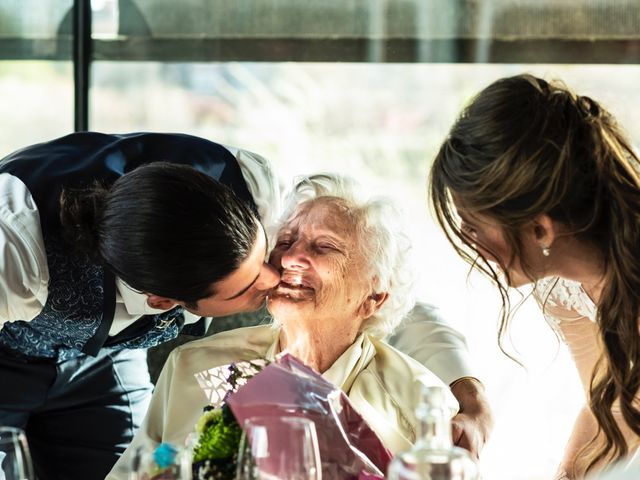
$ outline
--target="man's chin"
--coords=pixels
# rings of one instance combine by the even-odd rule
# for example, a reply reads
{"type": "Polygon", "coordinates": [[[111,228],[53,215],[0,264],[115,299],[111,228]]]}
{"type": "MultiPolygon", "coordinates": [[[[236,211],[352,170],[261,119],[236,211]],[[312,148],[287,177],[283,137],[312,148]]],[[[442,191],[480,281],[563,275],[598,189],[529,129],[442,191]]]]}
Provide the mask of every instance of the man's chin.
{"type": "Polygon", "coordinates": [[[234,310],[223,310],[207,311],[205,310],[193,311],[185,307],[185,311],[186,310],[193,314],[198,315],[202,317],[210,317],[214,318],[228,316],[236,314],[247,313],[255,312],[259,310],[264,306],[266,301],[266,297],[262,297],[261,299],[255,301],[250,304],[246,305],[234,310]]]}
{"type": "Polygon", "coordinates": [[[258,310],[263,307],[266,303],[268,297],[264,296],[256,300],[253,305],[249,311],[254,311],[258,310]]]}

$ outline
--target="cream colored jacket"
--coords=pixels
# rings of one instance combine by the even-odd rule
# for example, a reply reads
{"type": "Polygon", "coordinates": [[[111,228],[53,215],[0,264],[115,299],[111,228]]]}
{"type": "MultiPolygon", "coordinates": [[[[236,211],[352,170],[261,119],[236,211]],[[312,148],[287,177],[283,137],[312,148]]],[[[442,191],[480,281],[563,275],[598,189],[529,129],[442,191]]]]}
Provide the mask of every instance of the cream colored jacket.
{"type": "MultiPolygon", "coordinates": [[[[279,351],[279,328],[269,325],[231,330],[184,345],[171,352],[157,383],[146,418],[131,444],[109,474],[107,480],[126,479],[133,452],[136,447],[150,440],[155,443],[166,441],[183,446],[188,435],[192,432],[208,399],[193,375],[207,369],[235,362],[263,358],[272,360],[279,351]]],[[[363,334],[337,360],[322,376],[343,389],[356,409],[393,453],[407,448],[415,441],[417,423],[414,413],[417,403],[420,382],[430,385],[444,385],[436,376],[419,363],[385,343],[363,334]]],[[[454,397],[450,396],[452,409],[458,407],[454,397]]]]}

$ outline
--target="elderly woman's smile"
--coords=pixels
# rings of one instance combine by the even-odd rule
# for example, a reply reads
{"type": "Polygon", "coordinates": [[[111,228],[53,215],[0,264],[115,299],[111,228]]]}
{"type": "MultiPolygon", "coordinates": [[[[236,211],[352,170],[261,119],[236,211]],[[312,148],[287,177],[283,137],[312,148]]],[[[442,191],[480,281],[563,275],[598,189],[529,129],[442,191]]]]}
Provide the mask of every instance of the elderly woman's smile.
{"type": "Polygon", "coordinates": [[[290,219],[279,231],[277,242],[271,255],[270,262],[281,274],[281,281],[269,297],[268,308],[278,322],[285,323],[290,317],[299,322],[301,316],[312,318],[316,322],[322,319],[336,321],[349,317],[351,324],[365,320],[359,313],[360,308],[371,289],[365,270],[365,260],[356,241],[357,217],[340,200],[328,198],[301,205],[290,219]]]}
{"type": "Polygon", "coordinates": [[[300,272],[284,270],[281,274],[281,279],[277,287],[286,290],[292,290],[297,291],[314,290],[308,280],[306,280],[300,272]]]}
{"type": "Polygon", "coordinates": [[[332,197],[322,197],[301,204],[279,230],[277,240],[269,261],[281,275],[280,283],[269,295],[267,306],[276,323],[281,326],[280,347],[301,359],[308,365],[320,372],[329,367],[355,340],[360,333],[363,324],[377,309],[371,299],[374,294],[372,276],[362,251],[362,239],[358,236],[363,219],[359,210],[346,204],[343,199],[332,197]]]}

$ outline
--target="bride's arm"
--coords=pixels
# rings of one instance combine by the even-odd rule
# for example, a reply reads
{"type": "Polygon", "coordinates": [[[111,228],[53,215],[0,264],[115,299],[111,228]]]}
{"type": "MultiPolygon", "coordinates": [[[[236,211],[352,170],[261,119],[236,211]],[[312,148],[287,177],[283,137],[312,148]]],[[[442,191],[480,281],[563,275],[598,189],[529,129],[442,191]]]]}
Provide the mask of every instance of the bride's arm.
{"type": "Polygon", "coordinates": [[[585,317],[578,316],[573,312],[556,307],[549,310],[545,313],[556,320],[557,331],[561,336],[568,348],[579,375],[585,396],[585,403],[578,413],[570,436],[566,445],[556,478],[576,478],[575,461],[584,446],[588,444],[597,432],[597,422],[586,403],[592,373],[600,354],[600,349],[597,337],[598,333],[597,324],[585,317]]]}
{"type": "Polygon", "coordinates": [[[555,478],[560,479],[566,478],[571,479],[579,478],[576,472],[576,468],[575,461],[584,446],[589,443],[597,431],[597,424],[595,418],[588,407],[584,405],[579,412],[574,425],[572,432],[566,445],[564,453],[555,478]]]}
{"type": "MultiPolygon", "coordinates": [[[[592,374],[596,363],[601,353],[601,349],[598,337],[598,328],[595,322],[583,317],[567,321],[559,321],[559,327],[560,331],[568,347],[579,374],[585,395],[585,399],[589,399],[589,390],[592,374]]],[[[591,441],[598,431],[596,418],[585,403],[577,417],[570,437],[566,446],[561,466],[568,474],[569,478],[575,478],[574,461],[580,453],[581,449],[591,441]]],[[[638,439],[634,432],[627,426],[616,402],[612,408],[612,412],[630,448],[636,447],[638,439]]],[[[607,464],[606,459],[602,465],[607,464]]]]}

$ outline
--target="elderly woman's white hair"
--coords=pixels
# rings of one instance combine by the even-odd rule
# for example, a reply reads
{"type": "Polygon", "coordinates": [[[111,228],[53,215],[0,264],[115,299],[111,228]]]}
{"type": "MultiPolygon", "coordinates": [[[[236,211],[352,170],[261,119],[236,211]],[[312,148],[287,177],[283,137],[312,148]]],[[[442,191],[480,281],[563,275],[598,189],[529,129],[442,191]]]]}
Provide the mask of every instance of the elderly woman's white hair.
{"type": "Polygon", "coordinates": [[[356,232],[357,239],[373,280],[372,288],[377,293],[388,292],[388,298],[379,311],[364,322],[361,330],[379,338],[384,338],[391,334],[413,306],[415,302],[413,287],[414,273],[411,260],[411,242],[404,232],[402,216],[389,198],[368,196],[352,177],[325,173],[295,178],[293,186],[285,198],[283,213],[277,227],[284,225],[298,207],[303,203],[322,197],[333,197],[347,207],[359,220],[356,232]]]}

